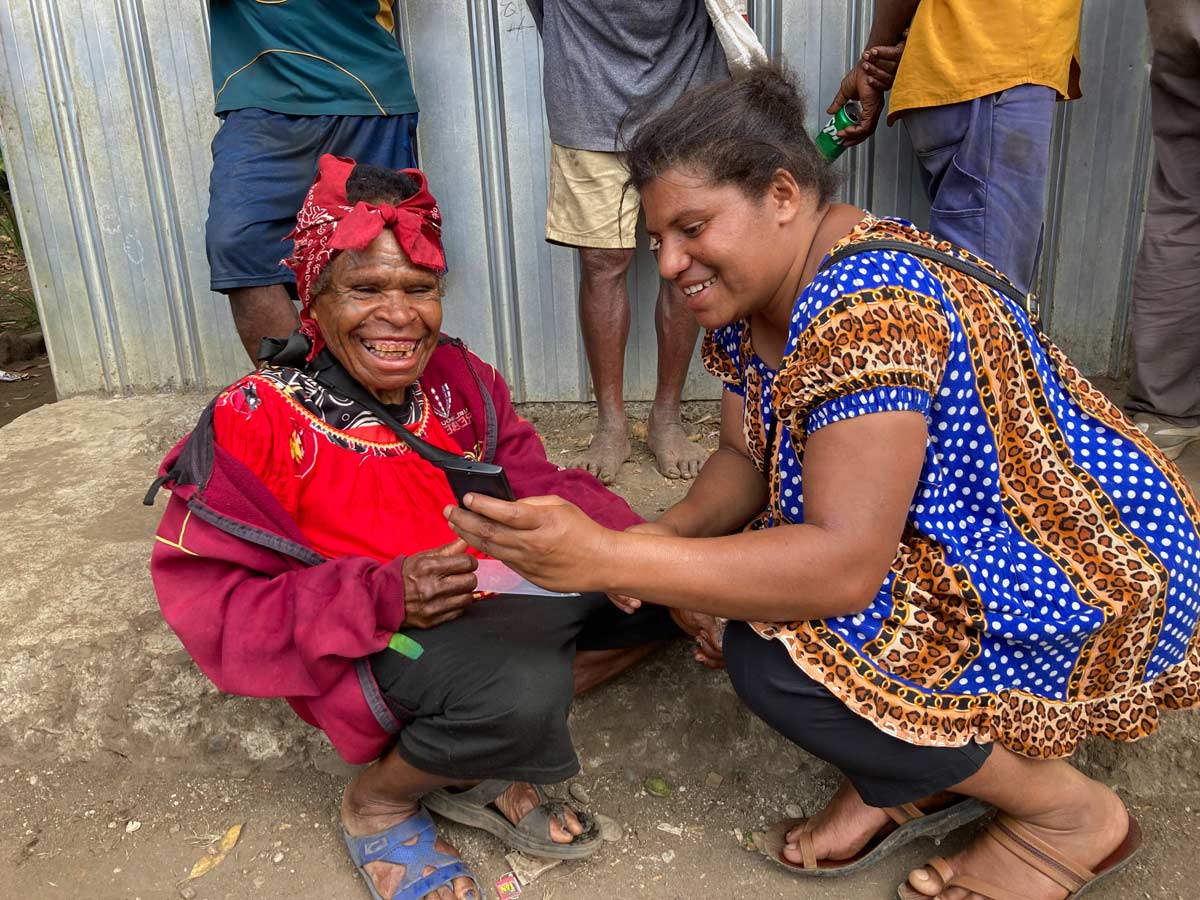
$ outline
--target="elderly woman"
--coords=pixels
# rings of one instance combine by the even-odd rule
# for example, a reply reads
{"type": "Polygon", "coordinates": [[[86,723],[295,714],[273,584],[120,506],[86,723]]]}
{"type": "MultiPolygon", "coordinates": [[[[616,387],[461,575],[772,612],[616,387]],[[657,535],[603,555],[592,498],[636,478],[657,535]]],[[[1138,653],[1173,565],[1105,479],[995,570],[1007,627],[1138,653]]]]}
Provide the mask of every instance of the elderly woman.
{"type": "Polygon", "coordinates": [[[477,556],[450,532],[440,510],[454,499],[444,474],[390,429],[405,429],[437,448],[504,466],[516,497],[550,493],[577,505],[608,527],[621,529],[639,521],[626,504],[581,470],[563,470],[549,462],[535,430],[514,412],[504,380],[457,341],[441,336],[443,258],[439,213],[419,171],[393,172],[326,155],[296,224],[293,266],[303,307],[301,331],[270,364],[226,389],[206,408],[194,432],[167,456],[159,476],[173,492],[158,533],[151,569],[164,616],[206,675],[224,692],[286,699],[304,720],[322,729],[345,760],[372,764],[345,789],[340,815],[351,854],[375,898],[481,900],[483,894],[454,850],[438,840],[425,806],[460,823],[482,827],[529,855],[580,859],[597,849],[598,835],[588,815],[547,800],[532,784],[558,782],[579,770],[566,725],[571,695],[629,666],[655,641],[679,632],[662,611],[628,621],[599,594],[564,599],[477,593],[477,556]]]}
{"type": "Polygon", "coordinates": [[[505,502],[468,495],[465,509],[446,509],[456,533],[549,588],[591,590],[728,617],[723,650],[734,687],[750,708],[789,739],[839,768],[846,780],[826,809],[807,820],[778,823],[761,843],[765,853],[800,876],[854,873],[915,836],[945,833],[993,806],[1001,812],[960,854],[914,871],[899,889],[901,898],[1056,900],[1075,896],[1129,862],[1141,833],[1116,793],[1063,761],[1088,734],[1133,741],[1155,731],[1160,708],[1194,707],[1200,673],[1200,507],[1178,470],[1029,322],[1018,293],[988,264],[903,222],[830,201],[834,181],[805,133],[802,102],[783,73],[767,69],[696,92],[639,129],[627,153],[632,185],[640,191],[662,276],[676,282],[706,333],[707,368],[725,382],[720,445],[687,495],[656,522],[620,532],[594,522],[563,500],[505,502]]]}

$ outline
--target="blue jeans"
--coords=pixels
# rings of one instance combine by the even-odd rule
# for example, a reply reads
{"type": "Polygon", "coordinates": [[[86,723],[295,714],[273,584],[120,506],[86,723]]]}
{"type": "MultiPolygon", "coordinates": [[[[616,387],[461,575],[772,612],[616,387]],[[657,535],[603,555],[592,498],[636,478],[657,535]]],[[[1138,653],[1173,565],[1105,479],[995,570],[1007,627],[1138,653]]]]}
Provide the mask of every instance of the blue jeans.
{"type": "Polygon", "coordinates": [[[970,101],[907,111],[902,118],[922,168],[922,181],[931,205],[929,228],[935,236],[951,241],[993,264],[1023,292],[1029,292],[1041,249],[1051,134],[1057,93],[1051,88],[1027,83],[970,101]]]}

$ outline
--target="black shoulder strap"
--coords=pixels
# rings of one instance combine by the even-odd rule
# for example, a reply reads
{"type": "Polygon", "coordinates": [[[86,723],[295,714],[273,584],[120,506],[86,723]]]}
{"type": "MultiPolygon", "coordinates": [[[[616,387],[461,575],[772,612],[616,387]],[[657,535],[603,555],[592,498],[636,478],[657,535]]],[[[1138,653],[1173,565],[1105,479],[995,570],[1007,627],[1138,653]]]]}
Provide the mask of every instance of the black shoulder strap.
{"type": "Polygon", "coordinates": [[[324,350],[309,365],[307,371],[322,385],[340,395],[354,401],[370,411],[395,433],[398,438],[424,459],[440,468],[450,461],[460,461],[463,457],[435,446],[414,434],[393,416],[360,384],[344,368],[328,351],[324,350]]]}
{"type": "Polygon", "coordinates": [[[884,238],[849,244],[827,258],[817,270],[821,271],[848,257],[875,250],[891,250],[930,260],[945,265],[981,282],[1015,301],[1024,309],[1033,324],[1037,327],[1040,311],[1038,302],[1033,292],[1023,296],[1018,289],[1006,280],[995,275],[976,264],[949,253],[902,240],[884,238]]]}

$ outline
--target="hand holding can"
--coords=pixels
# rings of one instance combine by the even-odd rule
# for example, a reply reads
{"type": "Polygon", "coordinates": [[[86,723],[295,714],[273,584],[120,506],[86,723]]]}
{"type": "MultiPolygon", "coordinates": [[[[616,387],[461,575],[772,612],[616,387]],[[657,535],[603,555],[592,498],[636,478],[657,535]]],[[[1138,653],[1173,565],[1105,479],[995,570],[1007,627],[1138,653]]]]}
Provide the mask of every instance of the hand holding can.
{"type": "Polygon", "coordinates": [[[818,151],[827,162],[831,163],[841,155],[846,148],[838,132],[844,129],[860,124],[862,120],[862,107],[858,100],[850,100],[845,103],[828,121],[816,136],[815,143],[818,151]]]}

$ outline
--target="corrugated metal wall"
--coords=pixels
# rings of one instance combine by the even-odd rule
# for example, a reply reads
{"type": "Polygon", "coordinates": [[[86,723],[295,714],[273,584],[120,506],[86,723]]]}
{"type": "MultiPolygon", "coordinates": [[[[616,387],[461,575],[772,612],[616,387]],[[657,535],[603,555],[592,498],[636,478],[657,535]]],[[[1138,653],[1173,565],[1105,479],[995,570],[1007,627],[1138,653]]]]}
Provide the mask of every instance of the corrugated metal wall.
{"type": "MultiPolygon", "coordinates": [[[[208,292],[203,240],[212,118],[205,5],[195,0],[91,0],[80,8],[50,0],[8,0],[0,6],[0,118],[4,146],[59,393],[221,386],[245,368],[224,298],[208,292]]],[[[402,5],[400,20],[421,106],[420,153],[446,217],[450,261],[445,325],[506,371],[518,397],[533,400],[583,399],[588,390],[575,310],[577,279],[573,252],[543,242],[548,147],[542,111],[539,39],[523,0],[412,0],[402,5]]],[[[1084,101],[1059,107],[1043,281],[1049,329],[1087,371],[1115,374],[1122,366],[1128,286],[1140,223],[1148,160],[1146,34],[1142,5],[1125,0],[1088,0],[1083,29],[1084,101]]],[[[769,51],[787,60],[810,86],[813,130],[850,57],[861,48],[870,19],[870,0],[752,0],[752,18],[769,51]]],[[[927,210],[903,128],[882,129],[869,148],[847,154],[847,197],[882,214],[901,214],[923,223],[927,210]]],[[[654,384],[654,264],[643,246],[630,276],[636,309],[627,363],[627,395],[649,398],[654,384]]],[[[688,395],[713,396],[716,388],[694,365],[688,395]]]]}

